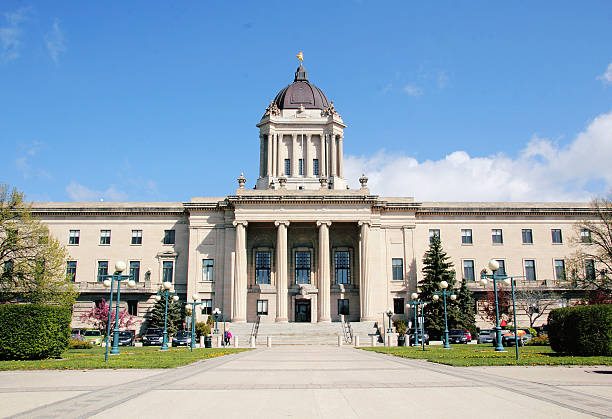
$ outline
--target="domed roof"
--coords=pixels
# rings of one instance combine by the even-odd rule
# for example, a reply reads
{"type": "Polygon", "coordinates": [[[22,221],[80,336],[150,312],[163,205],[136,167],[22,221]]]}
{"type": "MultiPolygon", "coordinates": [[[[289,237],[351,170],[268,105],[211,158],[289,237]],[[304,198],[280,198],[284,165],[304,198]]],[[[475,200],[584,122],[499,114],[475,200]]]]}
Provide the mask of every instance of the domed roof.
{"type": "Polygon", "coordinates": [[[324,110],[329,107],[329,102],[324,93],[314,85],[309,82],[305,68],[300,64],[295,74],[294,82],[281,90],[276,96],[273,103],[280,109],[298,109],[302,106],[306,109],[317,109],[324,110]]]}

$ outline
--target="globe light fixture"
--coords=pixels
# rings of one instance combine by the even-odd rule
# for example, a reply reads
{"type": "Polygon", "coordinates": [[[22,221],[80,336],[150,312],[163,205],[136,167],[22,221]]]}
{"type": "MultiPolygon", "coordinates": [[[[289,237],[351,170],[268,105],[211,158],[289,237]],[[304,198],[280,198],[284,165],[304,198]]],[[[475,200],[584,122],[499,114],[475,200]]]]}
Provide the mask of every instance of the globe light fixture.
{"type": "Polygon", "coordinates": [[[488,266],[491,271],[495,271],[499,270],[500,266],[499,262],[496,260],[495,259],[491,259],[488,263],[488,266]]]}
{"type": "Polygon", "coordinates": [[[199,295],[198,293],[194,293],[192,297],[194,301],[199,301],[200,299],[199,295]]]}
{"type": "Polygon", "coordinates": [[[155,298],[156,302],[157,302],[161,301],[161,297],[160,295],[156,295],[155,298]]]}
{"type": "Polygon", "coordinates": [[[439,299],[439,295],[434,295],[433,298],[434,301],[438,301],[439,299]]]}
{"type": "Polygon", "coordinates": [[[166,290],[170,290],[172,287],[172,283],[170,282],[163,282],[163,284],[162,284],[164,289],[166,290]]]}
{"type": "Polygon", "coordinates": [[[126,269],[126,263],[120,260],[115,263],[115,272],[121,273],[122,272],[126,269]]]}
{"type": "Polygon", "coordinates": [[[133,288],[136,287],[136,282],[133,280],[129,280],[128,282],[128,286],[129,288],[133,288]]]}
{"type": "Polygon", "coordinates": [[[443,281],[440,282],[440,286],[443,290],[444,289],[448,288],[448,282],[443,280],[443,281]]]}
{"type": "Polygon", "coordinates": [[[453,294],[450,296],[451,300],[455,301],[457,299],[457,295],[453,294]]]}
{"type": "Polygon", "coordinates": [[[106,278],[103,282],[103,285],[107,288],[109,288],[111,285],[111,280],[107,279],[106,278]]]}
{"type": "Polygon", "coordinates": [[[412,293],[411,296],[412,299],[414,300],[418,299],[418,294],[416,293],[412,293]]]}

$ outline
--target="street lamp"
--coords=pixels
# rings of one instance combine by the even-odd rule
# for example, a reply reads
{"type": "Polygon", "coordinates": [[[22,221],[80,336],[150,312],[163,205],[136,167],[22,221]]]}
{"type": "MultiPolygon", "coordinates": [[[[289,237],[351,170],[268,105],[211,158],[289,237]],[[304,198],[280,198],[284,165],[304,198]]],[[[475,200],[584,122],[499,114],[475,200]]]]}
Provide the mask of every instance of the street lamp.
{"type": "Polygon", "coordinates": [[[106,288],[110,288],[109,311],[107,325],[107,330],[105,342],[106,349],[105,356],[105,362],[108,362],[108,353],[111,318],[113,297],[114,282],[117,281],[117,295],[115,313],[115,324],[113,332],[113,346],[110,354],[115,355],[120,353],[118,346],[118,336],[119,332],[118,323],[118,315],[120,299],[120,285],[122,280],[128,280],[128,287],[133,288],[136,284],[131,275],[120,275],[126,268],[125,262],[121,261],[117,261],[115,265],[115,272],[111,275],[102,275],[101,278],[105,278],[103,283],[106,288]]]}
{"type": "Polygon", "coordinates": [[[162,296],[166,297],[165,298],[165,307],[164,322],[163,341],[161,349],[159,349],[163,351],[168,350],[168,344],[167,321],[168,301],[168,297],[171,296],[173,301],[176,302],[180,299],[177,294],[171,291],[172,286],[172,282],[162,282],[162,291],[158,291],[157,295],[154,297],[157,302],[161,301],[162,296]]]}
{"type": "Polygon", "coordinates": [[[507,285],[511,285],[511,290],[513,306],[513,310],[516,360],[519,359],[516,313],[515,304],[515,278],[522,278],[525,276],[509,276],[505,274],[498,274],[497,272],[500,266],[497,260],[493,259],[489,261],[488,266],[492,273],[491,275],[486,274],[484,269],[481,273],[481,278],[480,283],[483,287],[487,285],[487,278],[493,280],[494,287],[496,314],[496,336],[495,351],[500,352],[506,352],[502,344],[501,335],[501,330],[499,318],[499,312],[497,291],[497,287],[496,285],[497,281],[502,281],[507,285]]]}
{"type": "Polygon", "coordinates": [[[439,301],[439,295],[443,295],[444,307],[445,330],[444,333],[445,337],[444,342],[444,349],[451,349],[449,342],[449,335],[447,319],[446,300],[446,296],[449,295],[452,301],[456,300],[457,296],[451,291],[447,291],[446,288],[448,288],[448,282],[444,280],[440,282],[440,286],[443,290],[434,292],[433,301],[439,301]]]}
{"type": "Polygon", "coordinates": [[[387,333],[393,333],[393,330],[391,326],[391,318],[393,314],[393,312],[392,308],[389,307],[386,313],[389,319],[389,326],[387,330],[387,333]]]}
{"type": "Polygon", "coordinates": [[[417,318],[417,309],[420,304],[418,300],[418,294],[416,293],[412,293],[411,296],[412,302],[411,300],[408,304],[413,308],[414,314],[414,335],[413,346],[417,346],[418,344],[417,318]]]}
{"type": "Polygon", "coordinates": [[[190,351],[192,352],[195,345],[195,309],[197,305],[205,304],[204,303],[204,302],[200,300],[199,294],[195,293],[192,297],[193,297],[193,301],[191,302],[185,302],[185,305],[191,305],[191,336],[190,351]]]}
{"type": "Polygon", "coordinates": [[[221,315],[221,311],[219,308],[215,308],[213,311],[213,317],[215,321],[215,327],[213,333],[214,334],[219,334],[218,327],[218,319],[219,319],[221,315]]]}

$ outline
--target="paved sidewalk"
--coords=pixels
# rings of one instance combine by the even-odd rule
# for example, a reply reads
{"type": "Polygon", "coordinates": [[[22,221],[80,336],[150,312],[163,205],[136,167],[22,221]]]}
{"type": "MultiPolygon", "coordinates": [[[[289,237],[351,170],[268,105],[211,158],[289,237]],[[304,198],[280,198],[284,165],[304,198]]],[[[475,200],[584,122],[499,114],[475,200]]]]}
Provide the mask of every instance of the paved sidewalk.
{"type": "Polygon", "coordinates": [[[596,367],[494,367],[458,368],[434,364],[419,360],[410,360],[343,347],[323,346],[278,346],[207,360],[172,370],[146,370],[1,372],[0,377],[0,412],[1,416],[32,417],[127,417],[134,418],[204,416],[227,418],[325,417],[336,418],[403,418],[417,415],[421,418],[458,417],[481,418],[549,418],[612,417],[612,368],[596,367]]]}

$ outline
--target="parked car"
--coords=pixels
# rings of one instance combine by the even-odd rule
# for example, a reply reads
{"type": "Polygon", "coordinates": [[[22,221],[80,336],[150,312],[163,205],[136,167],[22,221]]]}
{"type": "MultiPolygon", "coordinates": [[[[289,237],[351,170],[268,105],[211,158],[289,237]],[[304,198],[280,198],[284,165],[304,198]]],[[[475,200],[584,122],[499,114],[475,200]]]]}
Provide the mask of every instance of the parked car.
{"type": "MultiPolygon", "coordinates": [[[[414,330],[410,330],[412,331],[407,331],[407,335],[409,336],[409,344],[412,345],[414,344],[414,330]]],[[[421,345],[422,344],[423,336],[421,332],[421,330],[417,330],[417,345],[421,345]]],[[[429,341],[430,339],[429,335],[426,330],[424,334],[425,338],[425,345],[429,345],[429,341]]]]}
{"type": "Polygon", "coordinates": [[[85,330],[82,336],[83,336],[84,340],[95,345],[97,345],[101,344],[103,338],[101,332],[98,330],[85,330]]]}
{"type": "Polygon", "coordinates": [[[468,337],[468,333],[461,329],[451,329],[449,332],[449,343],[458,343],[467,344],[470,340],[468,337]]]}
{"type": "Polygon", "coordinates": [[[521,330],[525,331],[524,340],[526,342],[530,340],[534,337],[532,334],[530,329],[528,328],[522,328],[518,330],[521,330]]]}
{"type": "Polygon", "coordinates": [[[485,343],[491,343],[494,341],[495,337],[495,330],[493,329],[484,329],[480,331],[478,336],[477,341],[478,344],[485,343]]]}
{"type": "Polygon", "coordinates": [[[191,333],[186,331],[179,331],[173,336],[172,341],[172,346],[189,346],[191,343],[191,333]]]}
{"type": "Polygon", "coordinates": [[[465,329],[461,329],[465,332],[468,339],[468,341],[469,343],[472,339],[471,332],[467,329],[463,328],[465,329]]]}
{"type": "MultiPolygon", "coordinates": [[[[515,335],[514,330],[505,330],[502,334],[502,346],[515,346],[515,335]]],[[[525,334],[526,336],[525,330],[521,329],[517,329],[518,346],[523,346],[525,342],[525,334]]]]}
{"type": "Polygon", "coordinates": [[[163,342],[163,329],[159,328],[151,328],[146,330],[146,334],[142,337],[142,342],[143,346],[156,345],[162,346],[163,342]]]}
{"type": "Polygon", "coordinates": [[[85,331],[85,329],[80,329],[76,328],[78,329],[71,329],[71,333],[70,338],[73,339],[83,341],[84,339],[83,335],[85,331]]]}
{"type": "Polygon", "coordinates": [[[118,345],[121,346],[134,346],[135,342],[135,335],[134,331],[128,330],[124,330],[126,331],[119,331],[118,341],[118,345]]]}

